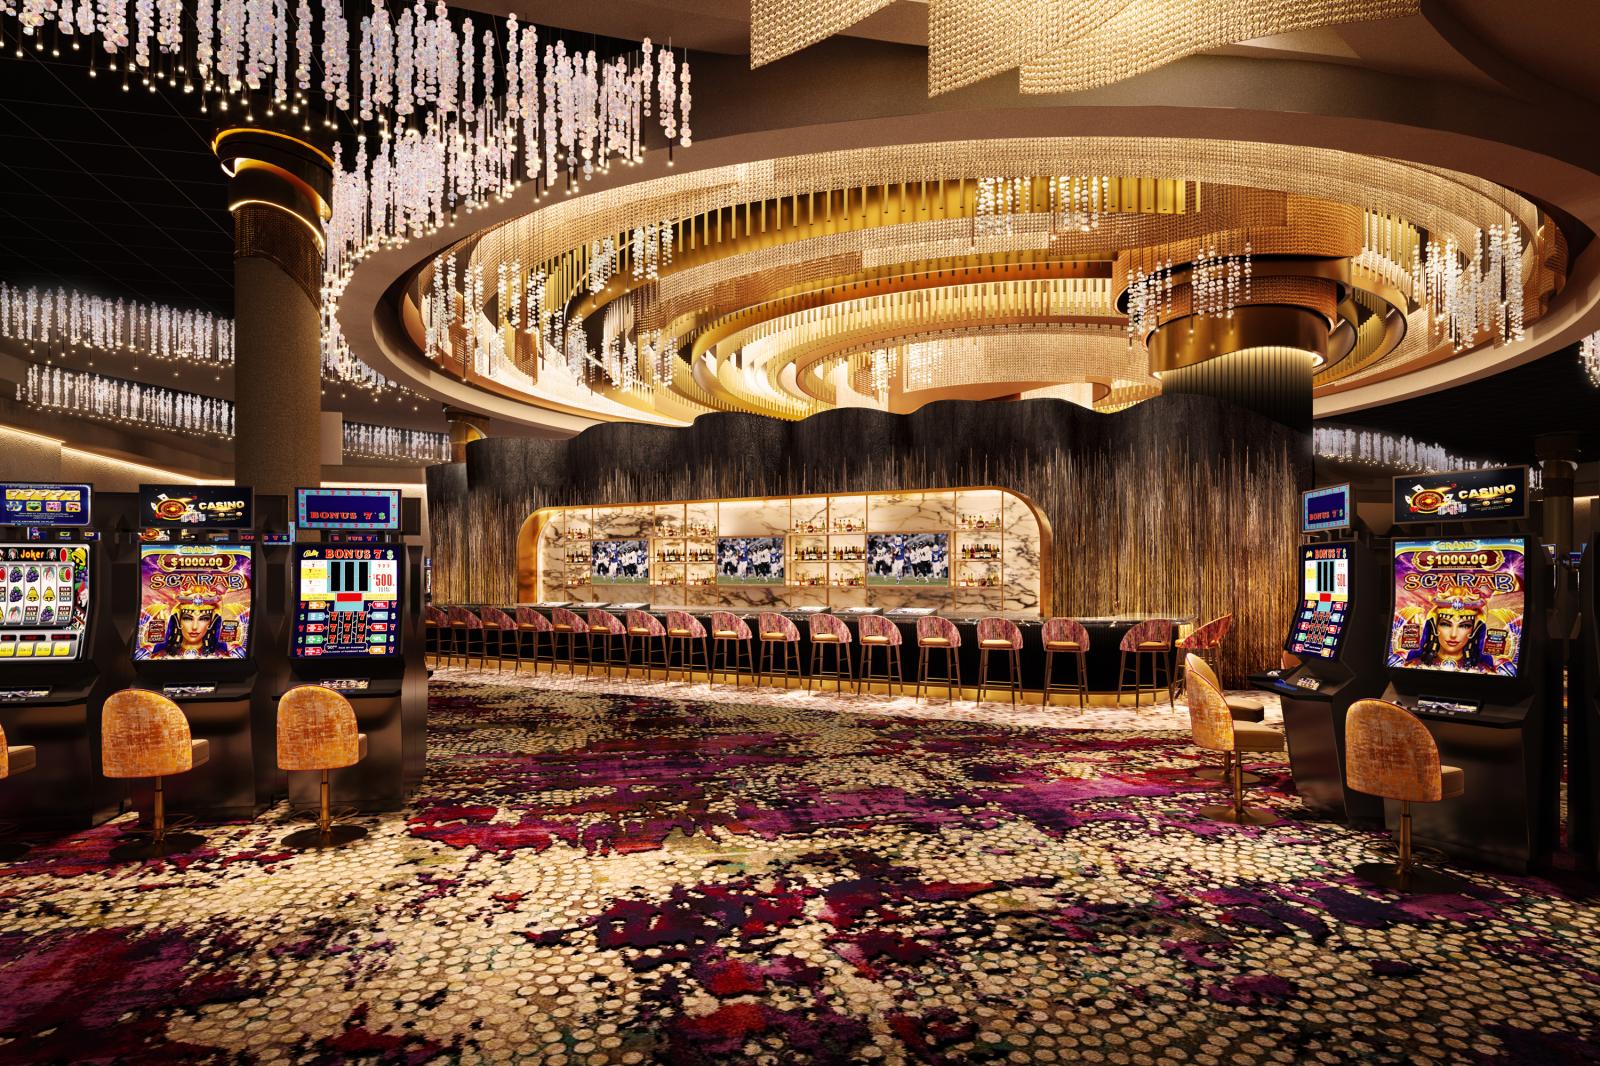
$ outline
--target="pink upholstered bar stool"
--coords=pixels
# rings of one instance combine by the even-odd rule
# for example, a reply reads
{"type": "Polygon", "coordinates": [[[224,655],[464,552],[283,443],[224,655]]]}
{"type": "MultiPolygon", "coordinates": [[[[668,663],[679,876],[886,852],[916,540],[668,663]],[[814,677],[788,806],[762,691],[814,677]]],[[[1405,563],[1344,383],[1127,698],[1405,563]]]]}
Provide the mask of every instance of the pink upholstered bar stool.
{"type": "Polygon", "coordinates": [[[625,655],[627,648],[627,633],[625,624],[613,614],[601,608],[590,608],[586,615],[589,644],[589,667],[596,665],[595,654],[597,648],[601,653],[600,663],[604,665],[608,679],[612,675],[614,652],[619,644],[625,655]]]}
{"type": "Polygon", "coordinates": [[[1169,703],[1173,698],[1182,685],[1181,670],[1188,654],[1192,653],[1214,668],[1214,656],[1216,650],[1231,629],[1233,617],[1230,613],[1200,625],[1186,636],[1178,639],[1175,644],[1175,659],[1180,669],[1175,671],[1169,687],[1169,703]]]}
{"type": "Polygon", "coordinates": [[[862,615],[858,623],[859,640],[861,647],[860,669],[857,680],[857,693],[861,693],[864,683],[870,681],[883,681],[891,697],[902,677],[900,650],[902,646],[902,637],[899,627],[892,620],[880,615],[862,615]],[[874,651],[883,649],[884,670],[882,674],[875,673],[872,668],[874,651]]]}
{"type": "Polygon", "coordinates": [[[494,637],[498,673],[503,668],[508,639],[514,643],[517,637],[517,628],[515,620],[500,609],[490,606],[485,606],[478,612],[484,628],[485,655],[487,655],[489,636],[494,637]]]}
{"type": "Polygon", "coordinates": [[[451,607],[452,615],[451,624],[457,643],[457,652],[461,658],[464,666],[470,666],[473,644],[476,640],[480,668],[486,668],[486,648],[485,633],[482,621],[475,613],[463,607],[451,607]]]}
{"type": "MultiPolygon", "coordinates": [[[[7,780],[32,769],[36,766],[37,758],[36,747],[29,745],[8,745],[4,729],[0,726],[0,780],[7,780]]],[[[16,858],[28,850],[26,845],[9,841],[0,841],[0,862],[16,858]]]]}
{"type": "Polygon", "coordinates": [[[517,671],[526,659],[525,646],[531,646],[531,658],[537,675],[541,638],[548,642],[553,668],[554,660],[554,633],[551,621],[533,607],[519,606],[516,610],[516,626],[517,630],[516,651],[517,671]]]}
{"type": "Polygon", "coordinates": [[[359,732],[355,712],[348,700],[336,691],[316,685],[304,685],[289,690],[280,698],[277,711],[277,767],[288,772],[316,772],[320,775],[317,825],[290,834],[281,841],[287,847],[303,850],[337,847],[368,835],[361,826],[333,823],[331,813],[331,771],[355,765],[367,755],[367,736],[359,732]]]}
{"type": "Polygon", "coordinates": [[[642,610],[632,609],[625,614],[627,631],[625,639],[627,645],[625,677],[630,677],[633,663],[633,652],[636,647],[641,648],[641,663],[644,676],[649,679],[652,667],[658,665],[665,671],[670,670],[670,660],[667,642],[667,631],[656,617],[642,610]],[[652,649],[660,654],[658,661],[652,661],[652,649]]]}
{"type": "Polygon", "coordinates": [[[836,691],[842,691],[842,681],[854,678],[853,660],[851,648],[852,635],[845,623],[836,616],[824,613],[810,616],[808,620],[811,645],[811,659],[807,682],[808,690],[814,679],[819,682],[826,676],[832,676],[836,682],[836,691]],[[834,653],[834,669],[824,674],[825,660],[825,651],[831,647],[834,653]]]}
{"type": "MultiPolygon", "coordinates": [[[[691,614],[681,611],[668,611],[666,622],[667,636],[670,648],[677,652],[680,664],[684,667],[684,681],[693,681],[693,654],[697,647],[701,656],[701,662],[710,680],[710,657],[707,631],[702,623],[691,614]]],[[[667,677],[670,681],[671,669],[669,664],[667,677]]]]}
{"type": "Polygon", "coordinates": [[[1054,617],[1044,622],[1041,633],[1045,656],[1042,700],[1046,706],[1055,692],[1076,693],[1081,710],[1085,705],[1087,690],[1086,657],[1090,647],[1090,634],[1082,624],[1072,618],[1054,617]],[[1054,657],[1059,654],[1067,657],[1076,666],[1073,686],[1057,686],[1054,679],[1054,657]]]}
{"type": "Polygon", "coordinates": [[[149,841],[121,844],[110,852],[112,860],[155,857],[189,851],[205,842],[200,834],[169,832],[165,809],[164,777],[189,771],[209,759],[209,741],[193,739],[186,716],[177,705],[158,692],[131,688],[112,693],[103,704],[101,753],[103,774],[112,779],[154,778],[152,830],[149,841]]]}
{"type": "Polygon", "coordinates": [[[448,616],[438,608],[430,604],[425,606],[424,615],[425,637],[425,655],[431,654],[436,660],[441,653],[443,640],[442,635],[448,632],[448,616]]]}
{"type": "Polygon", "coordinates": [[[576,675],[576,639],[581,635],[588,641],[588,625],[578,614],[566,608],[555,608],[552,612],[552,673],[559,656],[558,650],[561,637],[566,639],[566,661],[569,667],[569,674],[576,675]]]}
{"type": "Polygon", "coordinates": [[[919,659],[917,697],[925,700],[925,691],[935,681],[946,684],[949,701],[953,702],[961,684],[959,654],[961,639],[956,624],[942,616],[930,615],[917,618],[917,633],[919,659]],[[930,677],[930,656],[931,652],[943,652],[945,671],[942,677],[930,677]]]}
{"type": "Polygon", "coordinates": [[[730,612],[718,611],[711,614],[712,667],[714,680],[719,660],[723,675],[729,672],[729,656],[732,655],[732,670],[737,688],[740,684],[744,668],[748,668],[754,682],[755,667],[752,647],[753,633],[744,619],[730,612]]]}
{"type": "Polygon", "coordinates": [[[1011,620],[1000,617],[988,617],[978,622],[979,676],[977,702],[982,703],[989,684],[989,657],[992,652],[1007,656],[1008,668],[1007,685],[1010,691],[1011,703],[1014,707],[1021,691],[1020,656],[1023,640],[1020,628],[1011,620]]]}
{"type": "Polygon", "coordinates": [[[758,614],[757,625],[757,634],[760,644],[760,653],[758,657],[757,676],[758,681],[765,677],[784,676],[784,687],[788,687],[787,678],[792,675],[797,679],[803,679],[798,648],[801,637],[798,627],[784,615],[773,612],[766,612],[758,614]],[[777,665],[777,659],[781,656],[781,669],[777,665]]]}
{"type": "Polygon", "coordinates": [[[1146,660],[1150,661],[1152,704],[1156,705],[1156,694],[1159,690],[1158,670],[1166,674],[1166,680],[1170,689],[1171,673],[1170,658],[1173,651],[1173,623],[1166,619],[1149,619],[1136,624],[1125,633],[1120,643],[1118,698],[1119,704],[1126,684],[1129,656],[1133,656],[1133,678],[1137,708],[1142,690],[1142,665],[1146,660]]]}

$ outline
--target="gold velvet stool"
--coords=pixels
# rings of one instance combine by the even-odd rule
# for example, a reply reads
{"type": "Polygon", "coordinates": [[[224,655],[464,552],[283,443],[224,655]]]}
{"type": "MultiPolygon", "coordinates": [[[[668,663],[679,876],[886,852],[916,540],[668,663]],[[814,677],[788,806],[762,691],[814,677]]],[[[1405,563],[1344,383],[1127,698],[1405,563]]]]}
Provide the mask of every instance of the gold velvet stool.
{"type": "Polygon", "coordinates": [[[209,760],[209,741],[192,739],[188,720],[177,705],[159,693],[130,687],[108,696],[102,708],[102,764],[104,776],[114,779],[154,778],[152,830],[147,841],[132,840],[111,850],[111,860],[157,857],[189,851],[203,843],[205,839],[197,833],[169,832],[165,809],[164,777],[189,771],[209,760]]]}
{"type": "MultiPolygon", "coordinates": [[[[9,746],[3,728],[0,726],[0,780],[8,779],[36,767],[36,749],[30,745],[9,746]]],[[[0,862],[16,858],[28,851],[28,846],[19,842],[0,840],[0,862]]],[[[0,835],[10,832],[14,826],[0,824],[0,835]]]]}
{"type": "MultiPolygon", "coordinates": [[[[1260,700],[1244,697],[1225,696],[1224,700],[1234,721],[1239,722],[1260,723],[1264,721],[1265,708],[1260,700]]],[[[1223,691],[1223,686],[1212,668],[1204,659],[1192,654],[1185,658],[1184,675],[1186,684],[1190,658],[1196,659],[1198,663],[1194,668],[1219,691],[1223,691]]],[[[1229,752],[1222,768],[1208,768],[1197,771],[1194,776],[1201,779],[1223,781],[1231,779],[1233,753],[1229,752]]],[[[1258,775],[1241,770],[1241,780],[1244,785],[1258,784],[1261,779],[1258,775]]]]}
{"type": "Polygon", "coordinates": [[[1268,752],[1285,750],[1284,734],[1258,723],[1235,720],[1228,708],[1220,687],[1204,677],[1204,662],[1192,653],[1187,657],[1185,686],[1193,740],[1197,747],[1227,754],[1232,798],[1231,804],[1202,807],[1199,814],[1211,820],[1259,826],[1274,824],[1279,820],[1271,810],[1244,806],[1242,756],[1246,752],[1268,752]]]}
{"type": "Polygon", "coordinates": [[[1435,803],[1464,794],[1464,774],[1460,768],[1440,764],[1436,742],[1421,720],[1402,707],[1382,700],[1368,699],[1354,702],[1346,716],[1345,765],[1347,784],[1351,789],[1399,802],[1398,863],[1359,863],[1353,873],[1371,884],[1404,892],[1430,893],[1459,891],[1468,886],[1463,880],[1444,873],[1415,866],[1410,805],[1414,803],[1435,803]]]}
{"type": "Polygon", "coordinates": [[[280,769],[291,772],[312,771],[320,773],[319,804],[317,825],[292,833],[282,840],[284,846],[301,850],[336,847],[366,836],[368,830],[359,826],[333,823],[330,809],[331,771],[353,766],[367,754],[367,736],[359,732],[353,707],[340,693],[321,686],[305,685],[287,691],[279,701],[277,717],[277,762],[280,769]]]}

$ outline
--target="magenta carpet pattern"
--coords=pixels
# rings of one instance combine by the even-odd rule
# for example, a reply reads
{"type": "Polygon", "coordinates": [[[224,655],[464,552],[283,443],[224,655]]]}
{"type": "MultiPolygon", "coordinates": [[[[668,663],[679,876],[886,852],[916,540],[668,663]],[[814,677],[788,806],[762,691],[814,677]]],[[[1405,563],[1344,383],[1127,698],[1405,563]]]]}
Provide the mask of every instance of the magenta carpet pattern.
{"type": "Polygon", "coordinates": [[[434,683],[427,783],[405,814],[367,820],[372,836],[339,853],[285,852],[282,811],[249,823],[206,828],[207,845],[190,856],[142,863],[109,863],[119,824],[49,841],[0,870],[0,1065],[11,1063],[776,1063],[1600,1063],[1600,911],[1593,900],[1538,879],[1471,874],[1468,893],[1403,898],[1359,885],[1347,871],[1382,854],[1383,836],[1305,818],[1279,761],[1252,766],[1267,779],[1251,796],[1285,816],[1272,828],[1235,828],[1198,817],[1219,791],[1193,772],[1214,762],[1177,732],[1069,730],[547,689],[488,681],[434,683]]]}

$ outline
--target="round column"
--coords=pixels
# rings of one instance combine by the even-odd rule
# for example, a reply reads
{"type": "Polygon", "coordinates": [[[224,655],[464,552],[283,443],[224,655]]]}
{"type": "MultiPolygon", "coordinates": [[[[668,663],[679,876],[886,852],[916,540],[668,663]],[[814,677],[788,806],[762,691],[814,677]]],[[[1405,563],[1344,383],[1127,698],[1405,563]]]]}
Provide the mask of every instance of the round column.
{"type": "Polygon", "coordinates": [[[229,209],[235,219],[235,481],[260,493],[290,495],[296,487],[321,484],[321,296],[325,222],[330,213],[332,160],[317,147],[296,137],[258,128],[233,128],[219,134],[212,145],[230,180],[229,209]]]}

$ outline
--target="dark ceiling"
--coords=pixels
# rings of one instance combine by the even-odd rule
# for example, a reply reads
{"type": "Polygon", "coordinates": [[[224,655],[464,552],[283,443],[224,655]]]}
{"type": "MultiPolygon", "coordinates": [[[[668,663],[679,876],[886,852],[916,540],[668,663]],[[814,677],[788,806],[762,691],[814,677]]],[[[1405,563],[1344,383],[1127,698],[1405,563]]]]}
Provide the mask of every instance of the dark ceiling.
{"type": "Polygon", "coordinates": [[[1329,419],[1330,423],[1385,430],[1443,446],[1464,457],[1522,462],[1534,462],[1534,439],[1541,434],[1570,431],[1580,433],[1584,461],[1600,460],[1600,389],[1589,382],[1573,346],[1501,374],[1422,397],[1329,419]]]}

